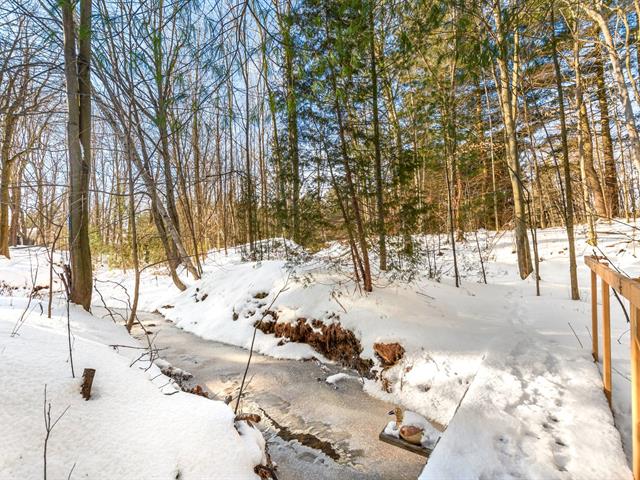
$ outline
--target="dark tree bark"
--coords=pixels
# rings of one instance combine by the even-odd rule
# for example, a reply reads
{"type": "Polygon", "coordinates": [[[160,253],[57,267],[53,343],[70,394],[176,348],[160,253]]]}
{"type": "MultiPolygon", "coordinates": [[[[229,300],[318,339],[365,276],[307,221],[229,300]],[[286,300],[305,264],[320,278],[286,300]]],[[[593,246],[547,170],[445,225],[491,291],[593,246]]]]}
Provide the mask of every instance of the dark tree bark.
{"type": "Polygon", "coordinates": [[[68,112],[67,132],[69,167],[69,245],[71,274],[70,301],[83,306],[86,310],[90,310],[92,290],[92,268],[89,238],[89,197],[88,193],[91,164],[91,84],[90,73],[91,51],[91,0],[80,0],[80,21],[78,30],[75,24],[75,6],[71,0],[65,0],[62,4],[62,13],[64,33],[64,50],[65,72],[68,112]]]}
{"type": "Polygon", "coordinates": [[[620,215],[620,207],[618,193],[617,176],[616,165],[613,150],[613,144],[610,127],[610,119],[609,108],[605,84],[604,67],[602,56],[603,54],[600,44],[597,40],[595,43],[594,64],[597,96],[600,115],[600,124],[603,158],[604,156],[604,196],[607,208],[607,217],[614,217],[620,215]]]}
{"type": "Polygon", "coordinates": [[[573,196],[567,138],[566,118],[565,114],[561,72],[558,58],[557,47],[557,41],[555,33],[554,8],[552,5],[551,12],[552,56],[554,65],[556,86],[558,98],[563,158],[563,167],[566,197],[565,202],[565,219],[569,248],[570,277],[571,283],[571,298],[574,300],[579,300],[579,295],[575,246],[573,202],[573,196]]]}
{"type": "Polygon", "coordinates": [[[371,0],[369,8],[370,50],[370,69],[372,88],[373,137],[375,160],[376,194],[376,202],[377,222],[376,227],[378,235],[379,251],[379,265],[381,270],[387,270],[387,264],[386,237],[385,224],[385,207],[383,195],[382,167],[380,143],[380,134],[378,104],[378,80],[375,41],[375,27],[374,2],[371,0]]]}

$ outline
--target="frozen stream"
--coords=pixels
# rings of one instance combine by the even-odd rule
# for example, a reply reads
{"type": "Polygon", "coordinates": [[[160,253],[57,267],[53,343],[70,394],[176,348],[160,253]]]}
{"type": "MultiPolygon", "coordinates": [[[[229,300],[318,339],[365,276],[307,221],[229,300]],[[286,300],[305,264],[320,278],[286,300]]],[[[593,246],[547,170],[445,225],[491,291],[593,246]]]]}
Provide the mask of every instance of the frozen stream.
{"type": "MultiPolygon", "coordinates": [[[[373,479],[396,480],[417,478],[424,465],[424,458],[378,441],[378,434],[389,418],[386,414],[393,406],[373,398],[363,392],[358,378],[342,380],[335,386],[327,384],[323,379],[342,370],[334,365],[322,365],[315,361],[279,360],[254,353],[248,376],[248,386],[240,408],[246,413],[259,413],[263,419],[261,425],[273,459],[278,465],[279,480],[351,479],[373,479]]],[[[140,312],[139,318],[156,337],[155,344],[163,349],[160,356],[173,365],[193,374],[195,382],[205,386],[220,399],[236,394],[249,353],[244,349],[204,339],[179,329],[159,314],[140,312]]],[[[143,334],[139,327],[134,333],[139,337],[143,334]]]]}

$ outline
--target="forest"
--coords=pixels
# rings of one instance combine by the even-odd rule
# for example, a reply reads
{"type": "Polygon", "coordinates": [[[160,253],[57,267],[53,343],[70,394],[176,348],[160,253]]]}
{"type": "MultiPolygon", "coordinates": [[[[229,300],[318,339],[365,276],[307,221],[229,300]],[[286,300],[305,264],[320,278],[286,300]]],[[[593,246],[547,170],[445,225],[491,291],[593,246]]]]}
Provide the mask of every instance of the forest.
{"type": "Polygon", "coordinates": [[[380,270],[392,269],[413,255],[411,235],[441,232],[454,244],[468,231],[514,229],[521,278],[533,272],[533,256],[527,230],[562,225],[571,239],[576,222],[592,225],[599,219],[636,216],[640,146],[634,110],[638,102],[638,5],[595,2],[277,2],[217,3],[188,1],[110,1],[53,3],[13,1],[3,5],[1,90],[2,160],[0,252],[8,256],[10,244],[48,244],[71,251],[75,302],[89,306],[90,252],[118,266],[139,268],[146,263],[167,262],[177,288],[185,288],[175,269],[182,264],[197,279],[201,274],[200,258],[210,249],[246,244],[250,257],[260,257],[257,240],[281,236],[313,250],[329,240],[349,241],[355,274],[367,292],[372,289],[370,251],[377,251],[380,270]]]}
{"type": "MultiPolygon", "coordinates": [[[[419,444],[438,453],[426,466],[407,454],[413,470],[352,470],[352,450],[317,434],[328,470],[306,474],[301,454],[270,450],[288,478],[417,478],[466,478],[557,477],[568,470],[576,478],[631,478],[640,476],[640,454],[627,430],[639,425],[627,391],[636,388],[634,363],[629,368],[629,337],[634,361],[636,305],[625,286],[613,287],[611,327],[604,326],[605,397],[591,392],[600,388],[589,344],[598,363],[597,312],[596,269],[584,265],[583,255],[606,261],[625,281],[640,269],[636,254],[640,192],[640,6],[639,0],[4,0],[0,6],[0,311],[7,320],[8,350],[23,327],[59,317],[62,348],[75,378],[73,355],[90,358],[87,330],[114,347],[143,350],[131,366],[145,361],[180,391],[233,399],[236,428],[215,435],[254,438],[254,421],[237,415],[246,387],[281,442],[308,446],[308,437],[295,435],[292,417],[270,417],[259,390],[276,389],[262,358],[285,358],[295,370],[303,357],[341,366],[321,386],[362,381],[353,396],[380,414],[382,401],[416,410],[423,421],[419,444]],[[473,391],[495,383],[488,366],[505,375],[511,361],[524,365],[515,377],[527,396],[542,396],[544,414],[557,416],[564,429],[550,454],[517,435],[519,462],[459,456],[466,436],[483,445],[483,436],[472,428],[473,408],[504,410],[473,391]],[[206,340],[249,350],[246,370],[216,392],[199,374],[223,379],[221,372],[200,372],[185,391],[181,367],[167,366],[179,342],[174,324],[190,333],[193,356],[206,340]],[[598,425],[562,424],[570,415],[552,414],[565,390],[607,415],[598,425]],[[613,454],[606,460],[574,445],[597,431],[613,454]],[[125,326],[127,333],[91,325],[89,312],[125,326]],[[540,373],[528,349],[546,353],[548,372],[540,373]],[[594,384],[559,387],[577,373],[594,384]],[[611,328],[615,339],[613,366],[622,372],[611,381],[611,328]],[[523,342],[520,323],[535,347],[510,348],[523,342]],[[501,322],[508,322],[510,345],[501,341],[501,322]],[[611,390],[621,383],[626,396],[612,401],[611,390]],[[453,385],[454,370],[471,394],[453,385]],[[261,374],[251,385],[250,362],[261,374]]],[[[238,450],[237,470],[215,478],[245,478],[244,461],[260,478],[278,478],[267,451],[256,459],[238,450]]],[[[111,470],[108,478],[144,478],[147,473],[174,475],[150,460],[123,476],[111,470]]],[[[544,422],[529,410],[504,420],[510,428],[544,422]]],[[[7,477],[40,477],[17,460],[5,463],[7,477]]],[[[44,479],[47,475],[47,443],[53,424],[45,407],[44,479]]],[[[188,469],[183,461],[174,478],[200,478],[201,471],[188,469]]],[[[71,460],[60,453],[59,474],[72,476],[71,460]]],[[[495,390],[513,401],[506,378],[495,390]]],[[[34,380],[35,404],[41,401],[42,379],[34,380]]],[[[499,453],[510,442],[485,441],[499,453]]],[[[482,419],[503,436],[500,420],[482,419]]],[[[87,476],[98,479],[99,464],[90,464],[87,476]]],[[[21,370],[31,361],[17,355],[12,358],[21,370]]],[[[609,302],[609,289],[603,286],[600,302],[609,302]]],[[[194,406],[182,399],[184,416],[194,406]]],[[[553,435],[547,426],[533,436],[553,435]]],[[[157,438],[173,438],[169,429],[157,438]]]]}

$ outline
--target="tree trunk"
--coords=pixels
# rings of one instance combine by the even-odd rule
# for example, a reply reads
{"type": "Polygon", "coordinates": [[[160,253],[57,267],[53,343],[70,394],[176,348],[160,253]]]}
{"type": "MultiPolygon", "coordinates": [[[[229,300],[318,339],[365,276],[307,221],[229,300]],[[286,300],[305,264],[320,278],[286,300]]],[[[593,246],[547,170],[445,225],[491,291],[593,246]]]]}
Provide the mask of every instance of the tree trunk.
{"type": "Polygon", "coordinates": [[[579,300],[579,293],[577,275],[577,269],[575,247],[573,201],[571,177],[567,138],[566,119],[565,115],[561,73],[557,51],[557,43],[555,33],[554,8],[552,4],[551,12],[552,57],[554,65],[556,86],[557,90],[559,107],[563,160],[563,166],[565,185],[566,198],[565,219],[569,248],[570,277],[571,285],[571,298],[574,300],[579,300]]]}
{"type": "Polygon", "coordinates": [[[582,75],[580,61],[579,23],[576,21],[576,29],[574,43],[574,65],[576,84],[575,92],[576,98],[576,104],[579,118],[578,147],[580,159],[581,171],[583,178],[583,191],[585,214],[589,227],[589,241],[595,245],[597,241],[595,233],[593,214],[589,204],[589,188],[594,196],[594,201],[597,214],[602,217],[607,217],[607,211],[604,199],[604,195],[593,162],[593,146],[591,142],[591,134],[586,107],[583,96],[582,85],[582,75]]]}
{"type": "Polygon", "coordinates": [[[65,73],[68,109],[67,133],[69,165],[69,244],[71,271],[70,301],[83,306],[86,310],[90,310],[92,290],[92,269],[88,230],[89,220],[89,197],[88,192],[91,161],[91,91],[90,72],[91,50],[91,0],[80,0],[80,21],[78,38],[76,43],[76,31],[73,6],[70,0],[65,0],[62,5],[64,40],[65,73]]]}
{"type": "Polygon", "coordinates": [[[293,61],[294,59],[294,47],[291,35],[292,17],[290,0],[286,0],[287,5],[286,10],[283,16],[279,14],[283,39],[284,55],[284,65],[286,81],[286,104],[288,139],[288,150],[291,172],[292,190],[291,205],[293,238],[295,242],[300,243],[300,216],[299,207],[300,185],[300,176],[297,109],[296,84],[293,61]]]}
{"type": "Polygon", "coordinates": [[[14,179],[15,185],[11,197],[11,219],[9,231],[9,243],[13,246],[18,245],[18,237],[20,233],[20,227],[22,224],[23,236],[23,245],[27,241],[26,234],[26,227],[23,216],[24,213],[22,209],[22,189],[21,185],[26,165],[26,161],[20,161],[14,179]]]}
{"type": "Polygon", "coordinates": [[[379,266],[381,270],[387,270],[387,260],[385,223],[384,219],[385,215],[383,194],[382,167],[380,143],[379,117],[378,106],[378,80],[376,60],[375,39],[375,31],[374,2],[371,0],[369,8],[370,38],[370,49],[372,93],[373,133],[373,139],[375,155],[376,198],[377,226],[376,224],[379,242],[379,266]]]}
{"type": "Polygon", "coordinates": [[[17,119],[11,111],[5,115],[4,130],[2,141],[2,146],[0,152],[1,169],[0,176],[0,254],[10,258],[9,245],[9,221],[10,191],[10,185],[12,181],[15,160],[11,155],[11,148],[17,119]]]}
{"type": "Polygon", "coordinates": [[[524,279],[532,272],[533,268],[527,231],[526,210],[525,206],[518,150],[516,125],[514,116],[517,92],[512,90],[509,78],[509,63],[505,37],[502,31],[501,12],[497,8],[493,15],[497,24],[496,32],[501,51],[497,58],[500,79],[499,90],[501,101],[501,107],[507,144],[506,151],[514,203],[514,232],[520,277],[524,279]]]}
{"type": "Polygon", "coordinates": [[[127,323],[127,330],[130,332],[137,316],[137,311],[139,296],[140,274],[138,251],[137,227],[134,190],[133,167],[132,155],[133,147],[130,142],[131,136],[127,133],[127,144],[126,146],[128,154],[128,181],[129,187],[128,191],[129,209],[129,218],[131,250],[134,272],[134,290],[130,314],[127,323]]]}
{"type": "Polygon", "coordinates": [[[613,149],[613,145],[610,127],[610,121],[609,108],[605,84],[605,79],[601,48],[599,41],[595,41],[594,65],[598,103],[600,114],[600,120],[602,144],[602,149],[604,161],[604,196],[607,209],[607,217],[612,218],[618,216],[620,207],[619,202],[616,166],[613,149]]]}
{"type": "MultiPolygon", "coordinates": [[[[368,292],[372,292],[372,282],[366,235],[365,231],[359,203],[356,192],[347,147],[347,143],[337,83],[335,70],[333,64],[330,67],[330,79],[333,92],[333,99],[338,129],[340,144],[340,149],[342,156],[346,182],[354,214],[358,237],[358,241],[362,256],[363,270],[363,278],[364,290],[368,292]]],[[[329,39],[329,34],[327,30],[327,36],[329,39]]]]}
{"type": "Polygon", "coordinates": [[[623,109],[624,118],[630,146],[631,156],[637,170],[640,171],[640,138],[635,121],[634,114],[621,63],[607,20],[604,16],[601,11],[585,7],[587,13],[598,25],[603,35],[604,41],[612,68],[612,74],[617,87],[618,93],[623,109]]]}

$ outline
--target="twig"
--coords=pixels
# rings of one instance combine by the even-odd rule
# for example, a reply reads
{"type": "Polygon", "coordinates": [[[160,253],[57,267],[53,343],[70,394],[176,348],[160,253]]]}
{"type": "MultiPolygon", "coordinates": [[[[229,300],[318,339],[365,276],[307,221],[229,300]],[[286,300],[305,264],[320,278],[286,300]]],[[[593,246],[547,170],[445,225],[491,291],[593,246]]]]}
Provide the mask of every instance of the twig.
{"type": "Polygon", "coordinates": [[[435,300],[435,297],[429,295],[425,293],[418,291],[415,292],[420,295],[428,298],[432,300],[435,300]]]}
{"type": "Polygon", "coordinates": [[[622,377],[628,381],[631,382],[631,379],[626,375],[621,372],[616,368],[612,366],[612,370],[617,373],[622,377]]]}
{"type": "Polygon", "coordinates": [[[484,284],[487,284],[487,280],[486,275],[482,254],[479,243],[477,232],[477,229],[475,232],[475,237],[477,249],[481,265],[482,273],[484,284]]]}
{"type": "Polygon", "coordinates": [[[620,336],[617,339],[617,343],[620,344],[621,344],[621,339],[626,333],[630,332],[630,329],[625,330],[622,334],[621,332],[620,336]]]}
{"type": "Polygon", "coordinates": [[[73,472],[76,466],[76,465],[75,461],[67,477],[67,480],[70,480],[73,472]]]}
{"type": "MultiPolygon", "coordinates": [[[[114,323],[117,323],[113,312],[107,305],[103,296],[99,289],[98,289],[96,284],[97,280],[98,279],[94,279],[94,289],[98,295],[99,296],[104,308],[114,323]]],[[[124,319],[124,316],[118,312],[115,312],[119,315],[124,319]]]]}
{"type": "MultiPolygon", "coordinates": [[[[43,454],[43,476],[44,480],[48,479],[47,478],[47,451],[48,441],[50,437],[51,433],[53,429],[60,420],[66,413],[71,406],[67,406],[63,412],[59,415],[55,421],[51,422],[51,402],[47,403],[47,386],[45,383],[44,391],[44,395],[43,410],[46,434],[45,436],[43,454]]],[[[71,474],[70,471],[69,478],[71,474]]]]}
{"type": "Polygon", "coordinates": [[[581,347],[581,348],[585,348],[584,347],[576,332],[575,331],[570,322],[567,322],[574,335],[581,347]]]}
{"type": "Polygon", "coordinates": [[[590,339],[594,339],[593,338],[591,334],[591,332],[587,326],[585,324],[585,328],[587,331],[590,339]]]}
{"type": "Polygon", "coordinates": [[[39,269],[39,262],[36,254],[36,264],[35,275],[34,273],[33,264],[31,258],[31,250],[26,250],[28,251],[30,267],[31,285],[31,291],[29,294],[27,304],[21,315],[16,323],[13,328],[10,336],[14,337],[18,334],[20,329],[25,322],[27,318],[27,314],[30,309],[32,301],[36,292],[36,287],[37,277],[39,269]]]}
{"type": "Polygon", "coordinates": [[[253,333],[248,360],[244,371],[235,407],[234,413],[237,414],[239,406],[240,401],[244,387],[246,378],[248,372],[252,357],[256,335],[258,327],[262,322],[281,293],[283,293],[287,288],[290,276],[289,273],[283,285],[281,288],[276,294],[269,305],[264,311],[259,321],[254,324],[254,328],[253,333]]]}
{"type": "Polygon", "coordinates": [[[338,304],[341,307],[345,314],[347,311],[345,307],[343,305],[337,298],[335,294],[335,291],[332,291],[331,296],[338,304]]]}

